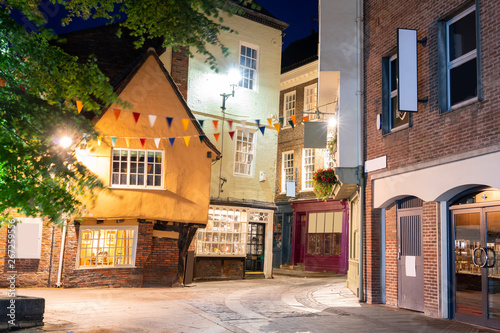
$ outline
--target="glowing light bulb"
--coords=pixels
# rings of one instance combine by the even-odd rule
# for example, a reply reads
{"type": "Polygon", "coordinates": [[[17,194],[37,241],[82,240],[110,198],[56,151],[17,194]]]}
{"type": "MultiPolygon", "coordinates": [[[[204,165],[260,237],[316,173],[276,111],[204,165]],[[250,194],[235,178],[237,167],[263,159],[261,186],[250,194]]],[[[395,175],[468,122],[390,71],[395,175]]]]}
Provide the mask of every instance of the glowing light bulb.
{"type": "Polygon", "coordinates": [[[64,148],[67,148],[71,146],[72,144],[72,139],[66,136],[60,139],[62,140],[59,141],[59,145],[64,148]]]}
{"type": "Polygon", "coordinates": [[[328,126],[332,128],[336,127],[337,123],[337,119],[335,117],[331,117],[333,118],[330,118],[328,122],[328,126]]]}

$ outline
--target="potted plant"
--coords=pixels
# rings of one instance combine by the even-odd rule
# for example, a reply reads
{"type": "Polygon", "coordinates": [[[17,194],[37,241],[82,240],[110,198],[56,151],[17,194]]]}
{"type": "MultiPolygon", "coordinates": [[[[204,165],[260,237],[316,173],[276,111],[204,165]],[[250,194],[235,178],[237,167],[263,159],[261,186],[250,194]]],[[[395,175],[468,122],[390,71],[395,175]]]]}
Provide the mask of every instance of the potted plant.
{"type": "Polygon", "coordinates": [[[326,169],[318,169],[313,175],[313,190],[317,197],[322,200],[326,202],[327,200],[332,194],[335,187],[339,182],[336,175],[334,170],[331,168],[326,169]]]}

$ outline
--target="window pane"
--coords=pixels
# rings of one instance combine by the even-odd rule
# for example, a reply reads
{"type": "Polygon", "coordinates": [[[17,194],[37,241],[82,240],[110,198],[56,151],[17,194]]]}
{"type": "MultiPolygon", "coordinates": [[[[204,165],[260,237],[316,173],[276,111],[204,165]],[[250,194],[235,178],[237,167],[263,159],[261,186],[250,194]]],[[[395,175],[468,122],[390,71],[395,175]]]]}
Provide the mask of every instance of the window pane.
{"type": "Polygon", "coordinates": [[[397,82],[397,59],[395,59],[391,61],[390,68],[390,91],[393,91],[398,89],[397,82]]]}
{"type": "Polygon", "coordinates": [[[449,26],[449,56],[451,61],[475,49],[476,49],[476,29],[475,10],[464,17],[449,26]]]}
{"type": "Polygon", "coordinates": [[[450,104],[453,105],[477,96],[477,73],[476,58],[475,58],[467,62],[450,70],[450,104]]]}
{"type": "Polygon", "coordinates": [[[409,114],[406,112],[402,112],[398,110],[398,99],[397,94],[395,97],[391,98],[391,114],[392,120],[391,118],[392,124],[392,128],[396,128],[397,127],[408,123],[409,121],[409,114]]]}

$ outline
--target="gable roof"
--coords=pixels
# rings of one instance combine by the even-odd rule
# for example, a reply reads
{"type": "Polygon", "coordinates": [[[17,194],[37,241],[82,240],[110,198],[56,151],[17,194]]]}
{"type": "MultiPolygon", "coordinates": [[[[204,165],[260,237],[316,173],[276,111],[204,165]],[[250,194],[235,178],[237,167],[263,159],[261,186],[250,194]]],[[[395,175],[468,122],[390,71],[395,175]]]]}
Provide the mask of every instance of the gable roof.
{"type": "Polygon", "coordinates": [[[241,4],[239,0],[231,0],[236,7],[243,10],[243,13],[237,13],[235,14],[248,19],[271,27],[282,31],[287,28],[289,24],[279,20],[268,11],[264,8],[256,1],[249,1],[245,4],[241,4]],[[258,6],[256,8],[252,8],[253,3],[258,6]]]}
{"type": "Polygon", "coordinates": [[[282,58],[281,73],[284,73],[319,59],[318,58],[318,50],[319,36],[318,32],[313,30],[310,36],[301,39],[293,42],[284,50],[282,54],[282,58]]]}

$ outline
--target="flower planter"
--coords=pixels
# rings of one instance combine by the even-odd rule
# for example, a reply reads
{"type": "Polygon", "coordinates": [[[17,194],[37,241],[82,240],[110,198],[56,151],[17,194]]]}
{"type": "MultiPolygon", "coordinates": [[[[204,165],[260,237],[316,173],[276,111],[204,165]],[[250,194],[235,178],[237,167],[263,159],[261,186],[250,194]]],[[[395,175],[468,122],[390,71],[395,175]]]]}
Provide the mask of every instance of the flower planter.
{"type": "Polygon", "coordinates": [[[334,191],[337,189],[339,182],[335,173],[333,169],[319,169],[314,173],[313,178],[313,190],[317,197],[322,200],[326,202],[328,199],[334,195],[334,191]]]}

